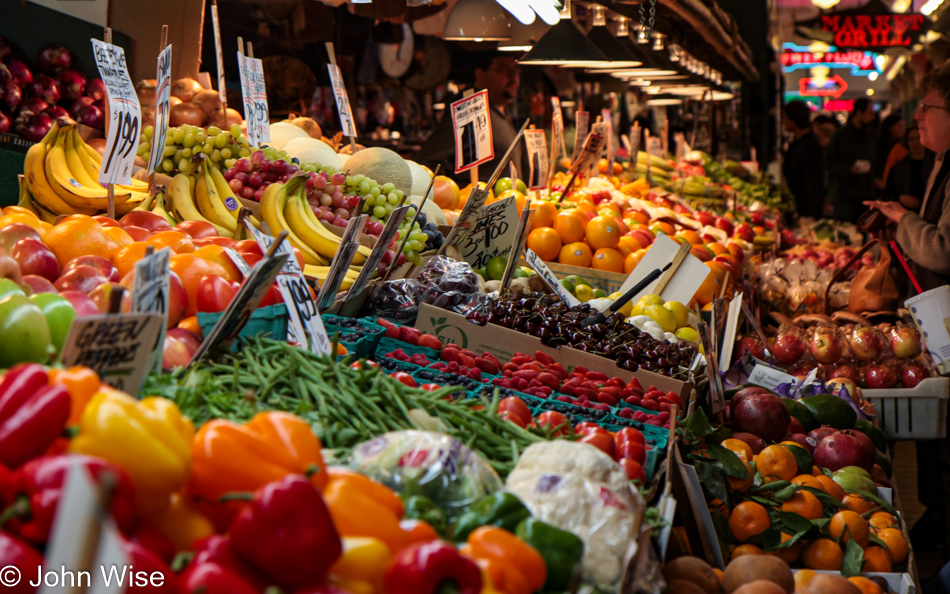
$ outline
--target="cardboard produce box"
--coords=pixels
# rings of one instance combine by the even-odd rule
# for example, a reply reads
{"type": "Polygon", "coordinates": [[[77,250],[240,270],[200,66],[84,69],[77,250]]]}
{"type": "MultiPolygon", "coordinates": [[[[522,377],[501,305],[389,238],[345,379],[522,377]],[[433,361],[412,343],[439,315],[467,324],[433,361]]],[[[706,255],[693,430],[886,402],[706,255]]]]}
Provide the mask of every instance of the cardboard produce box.
{"type": "Polygon", "coordinates": [[[685,401],[689,398],[693,388],[693,383],[672,378],[642,369],[632,372],[619,367],[613,360],[568,347],[553,348],[543,345],[539,338],[493,324],[482,326],[470,322],[462,315],[421,302],[415,328],[437,336],[445,344],[455,344],[478,353],[489,352],[505,363],[518,352],[533,355],[537,350],[549,355],[569,372],[579,365],[590,371],[599,372],[628,381],[635,376],[645,389],[652,385],[665,392],[672,391],[677,394],[685,401]]]}

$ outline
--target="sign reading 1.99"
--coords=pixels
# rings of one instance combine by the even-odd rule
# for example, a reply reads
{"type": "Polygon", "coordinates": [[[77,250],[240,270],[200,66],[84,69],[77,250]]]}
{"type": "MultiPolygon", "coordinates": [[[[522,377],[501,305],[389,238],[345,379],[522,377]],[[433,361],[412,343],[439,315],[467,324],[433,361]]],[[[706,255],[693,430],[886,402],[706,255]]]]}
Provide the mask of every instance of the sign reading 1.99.
{"type": "Polygon", "coordinates": [[[141,130],[141,113],[140,106],[134,86],[128,74],[124,50],[120,47],[91,38],[96,64],[106,89],[109,111],[108,135],[98,180],[101,184],[129,184],[141,130]]]}

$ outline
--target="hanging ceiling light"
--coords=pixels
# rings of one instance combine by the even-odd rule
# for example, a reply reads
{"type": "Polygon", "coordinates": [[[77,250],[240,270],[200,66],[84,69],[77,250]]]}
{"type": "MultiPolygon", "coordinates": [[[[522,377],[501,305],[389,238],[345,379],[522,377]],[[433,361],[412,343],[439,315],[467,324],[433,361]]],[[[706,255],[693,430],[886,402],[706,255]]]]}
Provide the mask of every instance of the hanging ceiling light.
{"type": "Polygon", "coordinates": [[[593,27],[586,37],[609,59],[608,66],[615,68],[639,67],[644,63],[626,49],[623,44],[608,31],[605,17],[606,9],[599,5],[594,5],[592,9],[593,17],[593,27]]]}
{"type": "Polygon", "coordinates": [[[525,65],[580,67],[595,67],[609,64],[609,59],[596,45],[587,38],[581,30],[571,19],[571,0],[564,0],[564,5],[560,15],[560,19],[534,46],[518,63],[525,65]]]}
{"type": "Polygon", "coordinates": [[[665,49],[664,40],[665,35],[658,33],[654,33],[654,42],[652,48],[652,50],[656,52],[661,51],[665,49]]]}
{"type": "Polygon", "coordinates": [[[821,9],[827,10],[837,5],[840,0],[811,0],[812,4],[817,7],[821,9]]]}
{"type": "Polygon", "coordinates": [[[665,96],[657,96],[647,100],[645,104],[652,107],[673,106],[681,105],[684,101],[680,98],[665,96]]]}
{"type": "Polygon", "coordinates": [[[450,40],[493,41],[510,39],[510,28],[505,9],[493,0],[460,0],[448,15],[442,39],[450,40]]]}
{"type": "Polygon", "coordinates": [[[538,40],[542,38],[551,27],[545,23],[542,19],[537,19],[530,25],[523,25],[517,22],[511,24],[511,36],[509,40],[505,41],[500,41],[497,49],[500,51],[518,51],[523,53],[530,51],[538,40]]]}

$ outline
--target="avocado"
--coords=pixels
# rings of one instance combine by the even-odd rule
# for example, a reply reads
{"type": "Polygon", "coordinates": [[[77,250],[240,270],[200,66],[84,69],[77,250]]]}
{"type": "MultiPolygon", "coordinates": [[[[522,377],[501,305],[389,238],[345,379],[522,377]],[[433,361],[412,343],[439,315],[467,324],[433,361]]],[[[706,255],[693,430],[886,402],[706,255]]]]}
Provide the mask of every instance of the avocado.
{"type": "Polygon", "coordinates": [[[853,428],[858,416],[850,405],[842,399],[830,394],[819,395],[802,398],[800,402],[811,412],[818,425],[826,425],[840,430],[853,428]]]}
{"type": "Polygon", "coordinates": [[[819,425],[809,408],[800,402],[791,398],[781,398],[782,401],[788,410],[789,414],[800,422],[806,432],[816,429],[819,425]]]}
{"type": "Polygon", "coordinates": [[[864,419],[859,419],[855,421],[853,428],[858,431],[867,435],[878,450],[882,452],[887,452],[887,441],[884,432],[872,422],[864,419]]]}

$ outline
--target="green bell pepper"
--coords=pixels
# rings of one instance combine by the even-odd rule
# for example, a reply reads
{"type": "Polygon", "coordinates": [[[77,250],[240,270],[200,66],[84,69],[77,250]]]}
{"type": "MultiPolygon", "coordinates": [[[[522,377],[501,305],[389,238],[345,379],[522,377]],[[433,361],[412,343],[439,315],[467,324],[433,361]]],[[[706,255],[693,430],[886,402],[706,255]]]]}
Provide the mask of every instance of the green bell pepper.
{"type": "Polygon", "coordinates": [[[582,562],[584,551],[584,542],[574,534],[533,518],[529,517],[521,522],[514,532],[519,539],[535,548],[545,561],[547,569],[547,579],[543,591],[565,591],[570,585],[575,571],[582,562]]]}
{"type": "Polygon", "coordinates": [[[405,500],[405,519],[413,519],[425,521],[441,536],[447,535],[448,524],[446,513],[429,498],[424,496],[414,495],[405,500]]]}
{"type": "Polygon", "coordinates": [[[503,528],[513,532],[520,522],[530,516],[530,512],[516,496],[507,492],[499,491],[476,502],[464,513],[458,519],[454,528],[454,541],[459,542],[464,542],[472,531],[479,527],[488,525],[503,528]]]}

